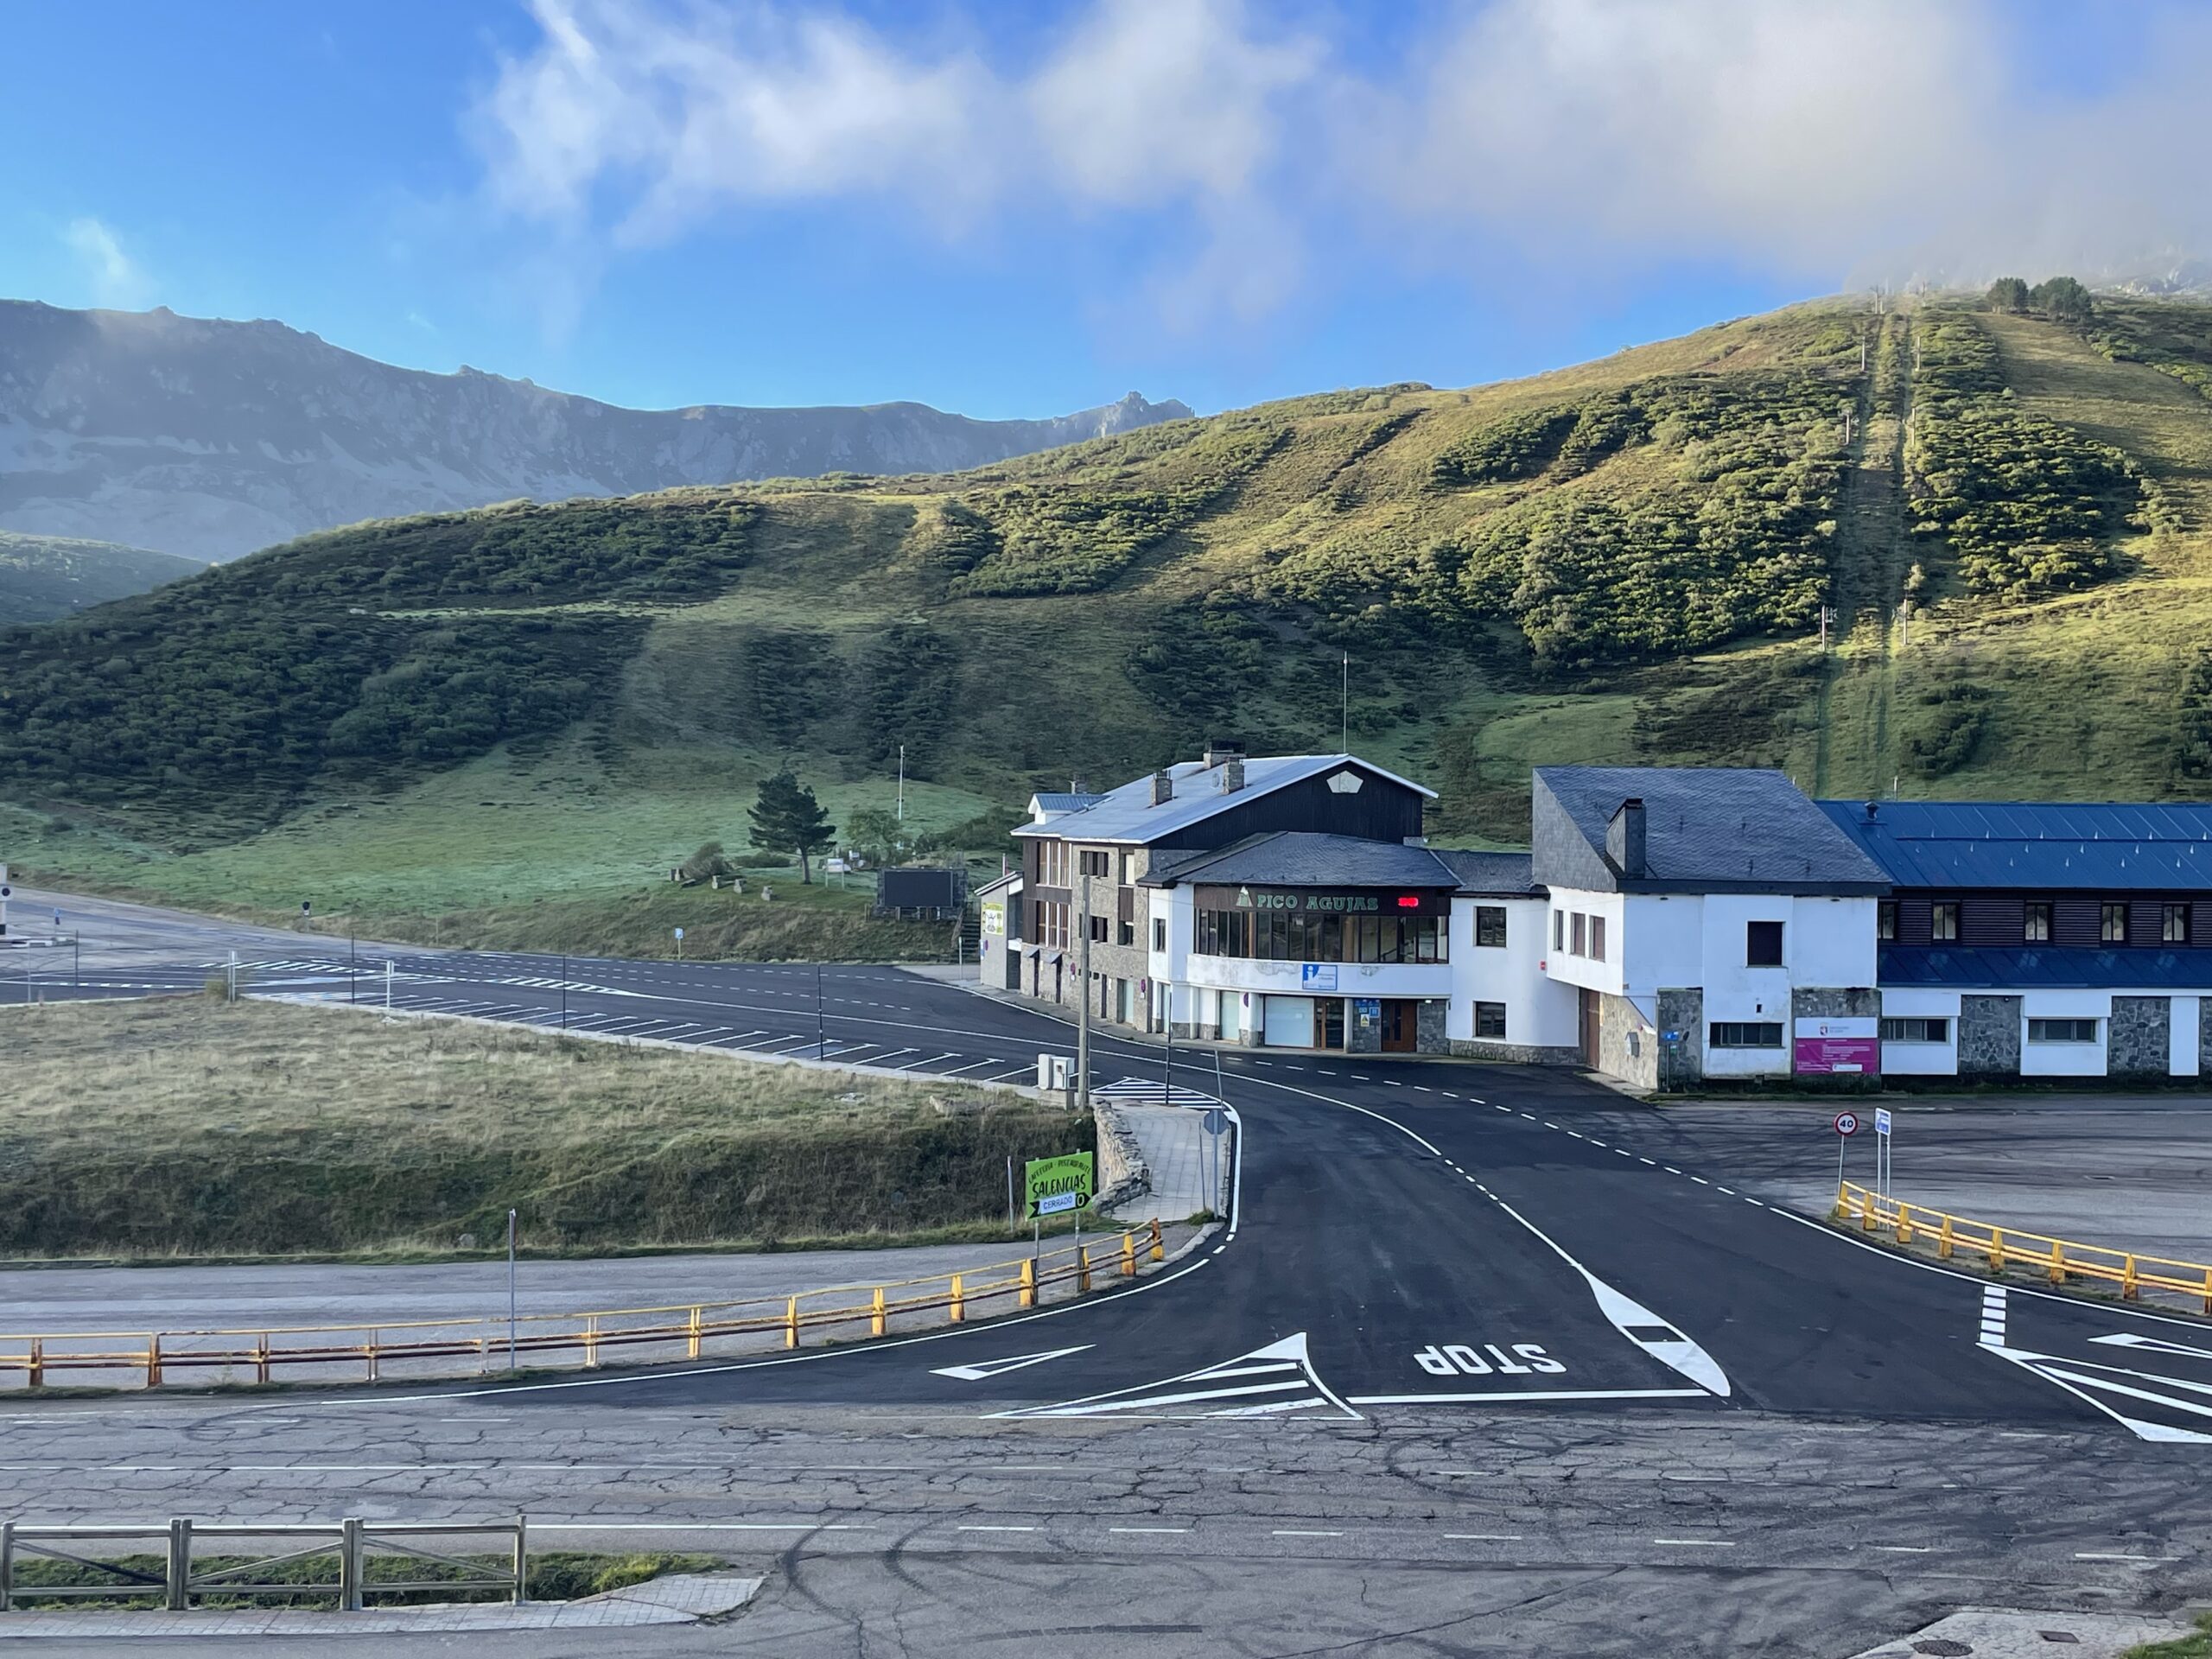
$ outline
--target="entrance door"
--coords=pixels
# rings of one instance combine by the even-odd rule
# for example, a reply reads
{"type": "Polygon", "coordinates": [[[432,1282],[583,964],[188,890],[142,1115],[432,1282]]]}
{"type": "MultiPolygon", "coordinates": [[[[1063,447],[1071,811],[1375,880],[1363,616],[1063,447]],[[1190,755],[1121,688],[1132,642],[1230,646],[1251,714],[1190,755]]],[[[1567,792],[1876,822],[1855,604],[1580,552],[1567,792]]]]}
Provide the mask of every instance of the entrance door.
{"type": "Polygon", "coordinates": [[[1240,1041],[1242,1034],[1242,1006],[1240,994],[1231,989],[1218,992],[1218,1031],[1221,1040],[1227,1042],[1240,1041]]]}
{"type": "Polygon", "coordinates": [[[1387,1052],[1415,1052],[1418,1046],[1418,1004],[1413,1000],[1385,999],[1382,1004],[1382,1023],[1381,1049],[1387,1052]]]}
{"type": "Polygon", "coordinates": [[[1344,1048],[1345,1003],[1341,998],[1330,998],[1319,1001],[1322,1028],[1319,1046],[1324,1048],[1340,1051],[1344,1048]]]}
{"type": "Polygon", "coordinates": [[[1579,1037],[1584,1064],[1592,1071],[1600,1069],[1600,1041],[1601,1019],[1599,995],[1593,990],[1583,988],[1579,991],[1578,1018],[1579,1037]]]}

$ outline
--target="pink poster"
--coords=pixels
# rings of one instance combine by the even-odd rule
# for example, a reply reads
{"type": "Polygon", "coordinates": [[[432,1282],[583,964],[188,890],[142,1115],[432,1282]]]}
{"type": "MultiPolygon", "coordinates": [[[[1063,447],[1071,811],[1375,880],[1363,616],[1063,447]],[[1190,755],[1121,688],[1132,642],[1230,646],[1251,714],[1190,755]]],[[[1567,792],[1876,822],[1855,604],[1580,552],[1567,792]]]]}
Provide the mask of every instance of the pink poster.
{"type": "Polygon", "coordinates": [[[1825,1075],[1879,1072],[1880,1052],[1878,1020],[1871,1018],[1837,1017],[1834,1018],[1801,1018],[1795,1023],[1794,1071],[1800,1075],[1825,1075]]]}

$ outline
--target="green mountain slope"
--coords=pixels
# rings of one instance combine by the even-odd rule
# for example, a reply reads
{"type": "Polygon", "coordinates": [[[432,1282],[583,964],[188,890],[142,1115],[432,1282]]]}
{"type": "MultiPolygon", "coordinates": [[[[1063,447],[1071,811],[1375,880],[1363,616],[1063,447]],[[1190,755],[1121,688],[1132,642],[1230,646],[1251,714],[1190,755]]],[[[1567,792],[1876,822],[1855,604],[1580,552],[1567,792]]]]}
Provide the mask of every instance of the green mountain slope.
{"type": "Polygon", "coordinates": [[[0,835],[22,862],[180,894],[290,907],[303,888],[378,914],[610,893],[648,878],[711,836],[737,845],[756,778],[790,759],[839,815],[884,804],[904,746],[909,825],[941,830],[1075,774],[1116,779],[1220,734],[1268,749],[1336,747],[1341,656],[1351,654],[1350,741],[1440,786],[1440,830],[1511,839],[1522,832],[1528,766],[1570,760],[1776,763],[1824,793],[2158,795],[2211,787],[2212,308],[2113,301],[2080,326],[1941,301],[1897,310],[1834,301],[1741,321],[1538,378],[1459,392],[1405,385],[1325,395],[1151,428],[950,478],[817,480],[391,521],[311,537],[51,626],[0,638],[0,835]]]}
{"type": "Polygon", "coordinates": [[[111,600],[143,592],[204,569],[200,561],[112,543],[0,531],[0,626],[49,620],[111,600]]]}

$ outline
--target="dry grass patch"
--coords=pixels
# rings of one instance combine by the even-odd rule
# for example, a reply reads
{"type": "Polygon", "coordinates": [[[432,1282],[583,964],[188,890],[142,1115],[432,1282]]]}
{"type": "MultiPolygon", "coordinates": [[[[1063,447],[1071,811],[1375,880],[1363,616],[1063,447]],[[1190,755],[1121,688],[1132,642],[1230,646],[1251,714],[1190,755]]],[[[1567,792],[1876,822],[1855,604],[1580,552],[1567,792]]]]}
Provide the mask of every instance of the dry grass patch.
{"type": "Polygon", "coordinates": [[[346,1010],[175,998],[156,1001],[53,1004],[0,1014],[10,1055],[7,1111],[0,1119],[0,1254],[19,1257],[327,1255],[489,1249],[515,1207],[530,1243],[549,1252],[930,1236],[1003,1226],[1004,1162],[1090,1147],[1089,1122],[1004,1092],[918,1084],[435,1020],[385,1021],[346,1010]]]}

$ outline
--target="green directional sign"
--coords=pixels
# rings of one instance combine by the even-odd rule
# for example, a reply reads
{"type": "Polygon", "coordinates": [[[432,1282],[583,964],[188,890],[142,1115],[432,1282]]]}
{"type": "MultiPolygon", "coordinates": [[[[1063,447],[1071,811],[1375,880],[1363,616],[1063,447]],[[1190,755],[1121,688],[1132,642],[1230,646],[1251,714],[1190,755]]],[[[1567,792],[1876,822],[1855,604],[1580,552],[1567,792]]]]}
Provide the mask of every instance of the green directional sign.
{"type": "Polygon", "coordinates": [[[1085,1152],[1027,1161],[1025,1167],[1027,1198],[1026,1217],[1033,1219],[1077,1211],[1089,1206],[1095,1193],[1095,1154],[1085,1152]]]}

